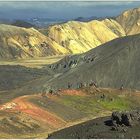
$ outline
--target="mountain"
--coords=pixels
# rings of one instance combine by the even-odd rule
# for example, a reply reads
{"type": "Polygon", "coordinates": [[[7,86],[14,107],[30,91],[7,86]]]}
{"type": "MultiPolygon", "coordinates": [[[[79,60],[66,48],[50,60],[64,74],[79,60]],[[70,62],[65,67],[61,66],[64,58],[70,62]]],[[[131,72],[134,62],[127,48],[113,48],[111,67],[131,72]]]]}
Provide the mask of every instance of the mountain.
{"type": "Polygon", "coordinates": [[[16,22],[15,24],[16,26],[1,24],[0,25],[0,32],[1,44],[0,51],[1,49],[0,56],[2,58],[20,58],[35,57],[52,55],[67,54],[72,54],[85,52],[101,44],[118,37],[126,35],[125,34],[125,33],[121,27],[116,21],[107,19],[106,20],[100,21],[93,21],[85,23],[79,22],[73,22],[75,21],[65,23],[60,25],[59,24],[52,26],[47,29],[49,35],[45,35],[33,28],[29,28],[17,27],[17,26],[22,26],[23,24],[27,27],[23,22],[16,22]]]}
{"type": "Polygon", "coordinates": [[[99,18],[95,16],[91,16],[93,17],[79,17],[74,19],[74,21],[78,21],[85,22],[93,20],[98,20],[99,18]]]}
{"type": "Polygon", "coordinates": [[[35,29],[36,26],[30,23],[23,20],[17,20],[13,22],[12,25],[20,27],[29,28],[34,27],[35,29]]]}
{"type": "Polygon", "coordinates": [[[123,29],[115,20],[111,19],[106,19],[101,21],[95,20],[88,22],[86,22],[70,21],[63,24],[57,24],[49,27],[46,31],[45,35],[54,40],[60,45],[67,49],[73,54],[78,53],[82,53],[87,51],[113,39],[116,38],[123,36],[125,36],[125,33],[123,29]]]}
{"type": "Polygon", "coordinates": [[[30,29],[20,27],[16,27],[16,26],[0,24],[0,58],[20,58],[35,57],[59,54],[64,54],[69,52],[64,48],[51,39],[40,33],[40,32],[33,28],[28,28],[30,29]]]}
{"type": "Polygon", "coordinates": [[[74,21],[69,21],[64,23],[52,25],[48,27],[39,29],[29,28],[34,25],[30,24],[23,21],[18,21],[12,24],[16,26],[0,24],[0,46],[1,44],[0,51],[0,58],[23,58],[34,57],[47,56],[65,54],[77,54],[86,52],[100,45],[110,41],[114,39],[129,35],[137,34],[140,33],[139,22],[139,18],[140,18],[139,14],[140,8],[136,8],[131,10],[126,11],[117,17],[110,19],[110,18],[94,20],[86,22],[74,21]],[[18,26],[24,26],[22,27],[16,27],[18,26]]]}
{"type": "Polygon", "coordinates": [[[55,87],[61,88],[62,87],[68,87],[68,83],[71,83],[73,88],[77,88],[78,84],[81,83],[85,84],[90,83],[91,80],[95,81],[99,86],[100,87],[104,87],[119,88],[122,84],[127,88],[133,88],[140,89],[140,76],[139,72],[140,68],[139,66],[140,54],[139,56],[140,50],[140,34],[129,36],[128,36],[115,39],[100,46],[85,53],[80,55],[70,56],[50,66],[50,68],[59,73],[63,72],[63,75],[59,75],[57,78],[53,79],[50,83],[46,83],[47,85],[50,84],[50,86],[55,87]]]}
{"type": "Polygon", "coordinates": [[[128,35],[132,35],[140,33],[140,27],[139,29],[140,23],[139,24],[140,15],[140,8],[134,8],[136,9],[129,10],[124,12],[115,18],[116,17],[103,19],[100,18],[98,19],[85,22],[79,22],[85,20],[81,17],[78,18],[77,21],[70,21],[65,23],[53,25],[48,27],[48,28],[40,30],[43,34],[47,35],[50,38],[54,40],[60,45],[67,49],[71,54],[81,53],[85,52],[102,44],[112,40],[116,38],[128,35]]]}
{"type": "Polygon", "coordinates": [[[38,27],[43,28],[44,27],[48,27],[50,25],[61,23],[68,21],[68,19],[63,18],[65,19],[61,18],[63,19],[55,18],[42,18],[36,17],[38,18],[34,18],[26,19],[26,21],[32,24],[37,26],[38,27]]]}
{"type": "Polygon", "coordinates": [[[128,10],[124,12],[116,18],[116,21],[122,26],[125,31],[127,35],[131,35],[135,34],[140,33],[140,8],[136,8],[134,9],[128,10]]]}
{"type": "Polygon", "coordinates": [[[0,58],[19,58],[36,57],[54,55],[67,54],[71,54],[82,53],[87,51],[98,46],[99,45],[118,37],[125,36],[125,33],[123,29],[115,20],[109,19],[104,19],[106,20],[98,21],[96,20],[88,22],[82,22],[70,21],[63,24],[59,24],[51,26],[45,30],[38,30],[29,27],[32,26],[25,22],[18,22],[20,21],[15,22],[14,26],[10,25],[0,24],[0,37],[1,41],[0,54],[0,58]],[[23,27],[16,27],[18,26],[25,26],[23,27]]]}
{"type": "Polygon", "coordinates": [[[100,17],[93,16],[89,17],[79,17],[74,19],[74,21],[87,22],[93,20],[99,20],[110,19],[114,19],[114,17],[110,17],[106,16],[107,17],[100,17]]]}
{"type": "Polygon", "coordinates": [[[12,21],[9,19],[0,18],[0,24],[11,24],[12,21]]]}

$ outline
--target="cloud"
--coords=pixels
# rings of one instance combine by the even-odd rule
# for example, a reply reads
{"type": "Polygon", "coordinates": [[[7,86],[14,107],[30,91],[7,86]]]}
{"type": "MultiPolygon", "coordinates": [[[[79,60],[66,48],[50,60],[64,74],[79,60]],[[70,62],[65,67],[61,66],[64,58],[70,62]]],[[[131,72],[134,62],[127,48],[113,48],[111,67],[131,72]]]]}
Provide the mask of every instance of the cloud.
{"type": "Polygon", "coordinates": [[[106,2],[102,1],[94,2],[96,1],[84,1],[82,2],[81,0],[77,1],[70,2],[70,1],[61,2],[59,1],[55,2],[51,1],[40,1],[36,0],[32,1],[25,1],[27,0],[22,1],[16,0],[18,1],[2,1],[0,0],[0,17],[13,18],[25,18],[40,17],[67,18],[75,18],[79,16],[87,17],[96,16],[100,17],[101,16],[112,16],[117,15],[121,12],[127,9],[137,7],[140,5],[140,2],[129,1],[125,2],[119,1],[110,1],[106,2]]]}
{"type": "Polygon", "coordinates": [[[16,1],[8,0],[2,1],[0,0],[0,7],[4,7],[17,8],[32,8],[33,6],[37,8],[50,8],[50,6],[56,7],[61,6],[61,7],[65,6],[69,7],[71,6],[84,7],[91,6],[89,7],[93,6],[91,7],[98,6],[113,5],[127,5],[134,2],[130,1],[124,2],[118,1],[111,1],[105,2],[101,1],[95,2],[94,0],[92,1],[82,1],[80,0],[76,1],[70,0],[72,1],[67,1],[63,2],[59,0],[57,0],[53,2],[53,0],[51,1],[46,0],[44,1],[40,1],[36,0],[32,1],[27,0],[23,1],[17,0],[16,1]]]}
{"type": "Polygon", "coordinates": [[[127,5],[134,2],[130,1],[132,2],[126,1],[128,2],[121,1],[123,2],[119,1],[105,1],[107,2],[100,1],[96,2],[98,1],[87,1],[89,2],[85,1],[81,1],[77,2],[78,1],[74,2],[70,2],[69,0],[69,4],[80,6],[100,6],[104,5],[102,6],[111,5],[123,5],[121,4],[127,5]]]}

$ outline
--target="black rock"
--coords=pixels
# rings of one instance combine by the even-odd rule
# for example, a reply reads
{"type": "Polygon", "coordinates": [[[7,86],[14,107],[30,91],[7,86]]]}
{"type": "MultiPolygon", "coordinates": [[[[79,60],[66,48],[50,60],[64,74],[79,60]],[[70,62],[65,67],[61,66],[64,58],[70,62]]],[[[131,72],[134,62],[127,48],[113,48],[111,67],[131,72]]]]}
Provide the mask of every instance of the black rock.
{"type": "Polygon", "coordinates": [[[138,111],[133,110],[135,111],[123,112],[113,112],[111,117],[112,123],[112,125],[116,127],[116,126],[120,125],[119,126],[121,125],[122,126],[133,126],[135,124],[139,123],[140,117],[140,112],[138,111]]]}
{"type": "Polygon", "coordinates": [[[121,119],[122,121],[121,115],[123,115],[119,112],[113,112],[111,117],[112,121],[116,121],[116,124],[121,124],[121,119]]]}

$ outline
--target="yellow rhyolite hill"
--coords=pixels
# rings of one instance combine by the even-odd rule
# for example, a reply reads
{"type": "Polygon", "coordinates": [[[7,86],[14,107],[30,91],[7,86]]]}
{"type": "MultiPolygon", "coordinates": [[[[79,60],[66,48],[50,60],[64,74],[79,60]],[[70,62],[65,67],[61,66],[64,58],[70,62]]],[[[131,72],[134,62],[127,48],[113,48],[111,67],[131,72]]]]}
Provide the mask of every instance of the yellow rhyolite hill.
{"type": "Polygon", "coordinates": [[[104,19],[106,20],[99,21],[95,20],[88,22],[69,21],[69,22],[63,24],[51,26],[48,30],[48,37],[53,39],[54,40],[59,44],[65,48],[71,52],[69,53],[80,53],[85,52],[91,49],[92,48],[94,48],[101,44],[102,44],[116,38],[123,36],[125,36],[125,32],[121,26],[114,20],[110,19],[104,19]]]}
{"type": "Polygon", "coordinates": [[[58,24],[47,27],[49,28],[41,29],[37,30],[33,28],[25,28],[8,25],[0,24],[0,58],[20,58],[35,57],[55,55],[66,54],[76,54],[85,52],[102,44],[117,38],[128,35],[136,34],[140,33],[140,11],[139,7],[134,9],[130,10],[124,12],[119,16],[115,19],[93,20],[88,22],[70,21],[62,24],[58,24]]]}
{"type": "Polygon", "coordinates": [[[140,8],[134,8],[136,9],[132,9],[124,12],[119,16],[116,18],[117,22],[120,23],[120,24],[124,29],[127,35],[131,35],[140,33],[140,8]]]}
{"type": "Polygon", "coordinates": [[[28,29],[14,26],[9,25],[5,25],[1,24],[0,27],[0,58],[19,58],[34,57],[51,55],[60,54],[67,54],[68,52],[67,50],[58,44],[53,40],[52,40],[33,28],[28,29]]]}

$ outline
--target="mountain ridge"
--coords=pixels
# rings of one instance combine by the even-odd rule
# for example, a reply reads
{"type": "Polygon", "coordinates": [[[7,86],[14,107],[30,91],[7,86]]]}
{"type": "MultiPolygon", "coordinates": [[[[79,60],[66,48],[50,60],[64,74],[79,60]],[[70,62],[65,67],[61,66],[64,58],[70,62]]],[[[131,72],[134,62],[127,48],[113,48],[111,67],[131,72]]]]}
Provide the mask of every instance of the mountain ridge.
{"type": "Polygon", "coordinates": [[[140,8],[136,8],[128,10],[125,11],[117,17],[116,16],[116,21],[122,26],[125,31],[127,35],[131,35],[135,34],[140,33],[140,28],[139,30],[140,24],[140,8]]]}
{"type": "Polygon", "coordinates": [[[69,54],[77,54],[86,52],[100,45],[110,41],[116,38],[119,38],[123,36],[126,36],[140,33],[139,22],[140,12],[140,8],[136,8],[136,9],[129,10],[124,12],[114,19],[93,20],[88,22],[70,21],[64,23],[52,25],[46,28],[40,29],[29,28],[17,27],[16,26],[0,24],[0,41],[1,39],[0,46],[0,58],[3,59],[11,59],[11,58],[15,59],[33,57],[48,56],[64,54],[68,55],[69,54]]]}

